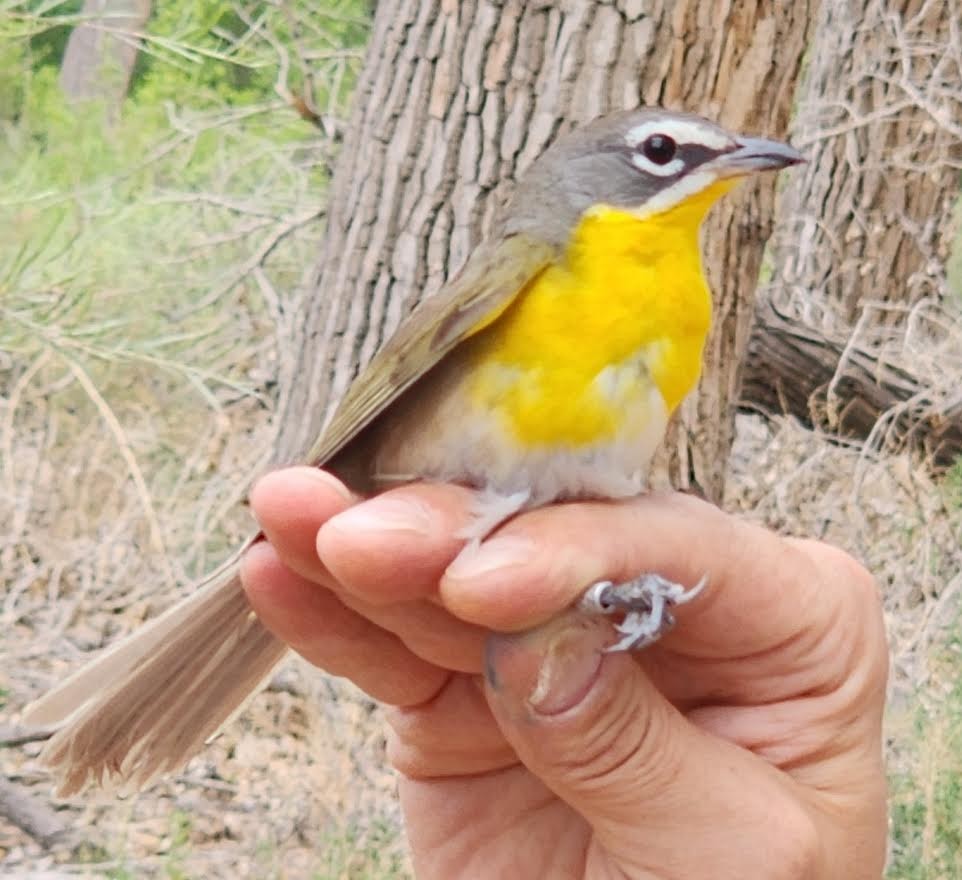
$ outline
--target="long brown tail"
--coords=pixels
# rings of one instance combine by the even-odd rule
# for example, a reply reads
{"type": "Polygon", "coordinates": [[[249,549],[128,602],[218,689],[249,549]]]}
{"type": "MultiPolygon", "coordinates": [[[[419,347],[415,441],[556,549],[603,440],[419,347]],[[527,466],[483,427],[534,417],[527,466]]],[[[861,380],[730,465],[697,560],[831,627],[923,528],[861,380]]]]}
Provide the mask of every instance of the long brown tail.
{"type": "Polygon", "coordinates": [[[23,721],[31,725],[63,725],[44,748],[40,759],[59,775],[58,793],[69,796],[90,784],[125,790],[141,788],[160,775],[180,768],[243,704],[283,656],[287,648],[263,627],[247,603],[234,562],[173,608],[88,664],[51,692],[27,708],[23,721]]]}

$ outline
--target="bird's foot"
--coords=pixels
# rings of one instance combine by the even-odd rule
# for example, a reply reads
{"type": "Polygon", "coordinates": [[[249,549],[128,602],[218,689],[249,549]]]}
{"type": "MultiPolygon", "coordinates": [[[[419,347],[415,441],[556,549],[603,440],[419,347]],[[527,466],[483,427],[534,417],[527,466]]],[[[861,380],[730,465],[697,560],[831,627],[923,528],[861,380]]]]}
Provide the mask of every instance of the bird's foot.
{"type": "Polygon", "coordinates": [[[591,586],[580,600],[579,607],[588,613],[609,615],[624,614],[623,620],[614,627],[622,636],[618,642],[607,648],[608,652],[635,650],[643,648],[656,641],[674,626],[675,620],[671,608],[688,603],[702,592],[708,581],[707,574],[690,590],[657,574],[647,573],[625,583],[615,584],[610,581],[602,581],[591,586]]]}

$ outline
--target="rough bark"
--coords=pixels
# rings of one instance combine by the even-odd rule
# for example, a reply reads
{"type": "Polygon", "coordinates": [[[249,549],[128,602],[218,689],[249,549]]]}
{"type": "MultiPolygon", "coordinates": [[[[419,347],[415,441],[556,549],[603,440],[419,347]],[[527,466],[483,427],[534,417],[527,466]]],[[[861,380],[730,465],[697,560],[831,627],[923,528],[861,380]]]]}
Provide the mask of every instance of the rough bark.
{"type": "Polygon", "coordinates": [[[959,170],[962,166],[962,10],[959,0],[840,0],[822,5],[793,124],[793,139],[812,161],[789,179],[780,201],[778,229],[773,246],[773,277],[760,296],[760,310],[746,370],[743,404],[769,412],[786,412],[821,428],[876,442],[882,433],[899,448],[908,439],[916,441],[941,464],[956,450],[958,407],[945,383],[947,360],[933,366],[926,363],[932,350],[953,357],[940,340],[945,324],[957,322],[946,276],[946,262],[955,227],[952,209],[959,196],[959,170]],[[921,332],[911,326],[912,317],[936,307],[949,313],[921,332]],[[791,313],[794,327],[771,317],[791,313]],[[826,381],[833,383],[831,401],[823,393],[826,381]],[[842,350],[858,352],[859,357],[839,358],[842,350]],[[898,344],[909,333],[915,334],[911,345],[898,344]]]}
{"type": "Polygon", "coordinates": [[[853,322],[866,301],[913,303],[924,297],[944,296],[946,260],[954,226],[952,212],[959,193],[959,170],[962,166],[962,9],[959,0],[835,0],[822,5],[793,128],[794,140],[812,160],[788,183],[780,207],[782,217],[775,255],[779,287],[812,291],[838,305],[838,315],[853,322]]]}
{"type": "Polygon", "coordinates": [[[70,102],[94,100],[102,101],[111,115],[115,115],[126,96],[139,47],[137,33],[141,31],[149,18],[151,10],[151,0],[85,0],[81,15],[85,19],[72,30],[66,47],[60,70],[60,87],[70,102]]]}
{"type": "MultiPolygon", "coordinates": [[[[786,130],[796,76],[817,1],[731,0],[715,4],[661,0],[544,3],[519,0],[404,0],[379,7],[352,119],[332,185],[328,225],[314,297],[309,301],[296,347],[298,383],[283,403],[279,460],[292,460],[310,445],[324,417],[354,375],[417,300],[436,291],[484,233],[496,207],[508,196],[513,181],[563,129],[611,109],[650,104],[700,111],[736,129],[780,135],[786,130]]],[[[754,288],[763,247],[771,227],[774,181],[760,180],[716,211],[708,227],[706,254],[716,296],[716,321],[708,349],[705,380],[673,432],[673,481],[681,487],[695,481],[708,496],[720,496],[732,426],[730,403],[737,387],[737,364],[747,339],[754,288]]]]}

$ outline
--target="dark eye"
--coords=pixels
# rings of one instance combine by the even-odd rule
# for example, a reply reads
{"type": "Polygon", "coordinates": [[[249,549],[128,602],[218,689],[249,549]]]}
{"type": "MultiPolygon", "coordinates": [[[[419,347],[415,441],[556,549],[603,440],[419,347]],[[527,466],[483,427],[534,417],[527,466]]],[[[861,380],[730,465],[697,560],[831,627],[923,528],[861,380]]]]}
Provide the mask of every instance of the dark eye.
{"type": "Polygon", "coordinates": [[[652,162],[658,165],[665,165],[675,157],[677,150],[676,142],[669,136],[661,134],[653,134],[646,139],[642,145],[642,151],[644,156],[652,162]]]}

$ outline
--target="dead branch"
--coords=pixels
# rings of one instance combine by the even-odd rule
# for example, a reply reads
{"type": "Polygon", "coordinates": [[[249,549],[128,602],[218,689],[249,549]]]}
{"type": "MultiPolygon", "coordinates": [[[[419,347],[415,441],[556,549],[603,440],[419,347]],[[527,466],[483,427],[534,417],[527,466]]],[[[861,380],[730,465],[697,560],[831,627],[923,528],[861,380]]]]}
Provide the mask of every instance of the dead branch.
{"type": "Polygon", "coordinates": [[[56,730],[52,728],[41,728],[35,727],[29,728],[16,725],[0,727],[0,748],[18,747],[32,742],[43,741],[50,738],[56,730]]]}
{"type": "Polygon", "coordinates": [[[740,409],[792,415],[809,428],[818,428],[841,437],[870,441],[873,447],[893,450],[908,448],[922,451],[939,469],[951,465],[962,452],[962,396],[941,394],[926,377],[914,372],[910,359],[902,359],[896,364],[859,339],[858,335],[815,329],[763,299],[756,310],[756,323],[748,348],[739,403],[740,409]]]}
{"type": "Polygon", "coordinates": [[[61,842],[68,834],[70,826],[63,821],[54,810],[36,798],[25,789],[6,780],[0,778],[0,815],[22,830],[48,849],[61,842]]]}

